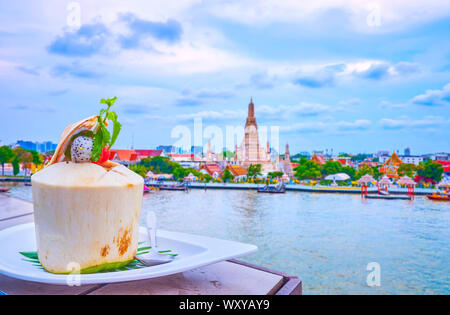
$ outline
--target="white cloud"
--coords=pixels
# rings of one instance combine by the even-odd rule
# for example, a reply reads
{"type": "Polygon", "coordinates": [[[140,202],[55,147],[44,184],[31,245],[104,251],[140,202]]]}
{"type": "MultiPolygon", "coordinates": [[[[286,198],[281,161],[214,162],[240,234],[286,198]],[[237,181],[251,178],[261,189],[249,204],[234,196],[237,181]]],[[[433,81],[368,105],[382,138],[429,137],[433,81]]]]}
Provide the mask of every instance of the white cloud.
{"type": "Polygon", "coordinates": [[[427,90],[425,94],[422,94],[414,97],[411,101],[411,103],[418,105],[431,106],[446,105],[450,105],[450,83],[449,83],[444,86],[442,90],[427,90]]]}
{"type": "Polygon", "coordinates": [[[430,130],[434,131],[438,128],[444,127],[450,125],[450,120],[447,119],[440,116],[433,116],[429,115],[431,116],[426,116],[421,119],[411,119],[407,116],[396,119],[388,118],[384,118],[379,121],[379,124],[385,129],[417,129],[425,131],[430,130]]]}
{"type": "Polygon", "coordinates": [[[223,121],[241,119],[245,119],[247,113],[242,110],[228,110],[218,111],[206,110],[193,113],[182,114],[174,115],[147,115],[143,117],[146,119],[151,119],[165,121],[174,123],[177,122],[193,122],[195,118],[200,118],[206,121],[223,121]]]}
{"type": "Polygon", "coordinates": [[[238,68],[243,66],[247,66],[254,63],[253,61],[226,51],[212,47],[202,43],[193,44],[189,42],[183,41],[180,44],[170,45],[159,43],[153,46],[161,53],[150,53],[147,51],[136,50],[122,51],[120,55],[114,62],[119,62],[125,64],[129,67],[138,72],[144,71],[158,73],[162,75],[171,75],[178,74],[183,75],[215,72],[227,69],[238,68]]]}
{"type": "MultiPolygon", "coordinates": [[[[418,63],[406,62],[391,63],[384,60],[348,60],[346,61],[337,61],[321,63],[314,63],[306,64],[299,63],[296,70],[285,71],[284,77],[291,77],[293,84],[311,88],[319,88],[332,86],[337,84],[350,83],[355,80],[362,79],[376,81],[391,79],[403,79],[418,73],[422,70],[418,63]]],[[[282,77],[281,73],[279,76],[282,77]]]]}
{"type": "Polygon", "coordinates": [[[365,119],[359,119],[354,121],[329,121],[305,122],[297,123],[290,125],[281,126],[279,131],[288,132],[309,132],[332,133],[345,133],[357,131],[365,130],[369,129],[372,124],[369,120],[365,119]]]}
{"type": "Polygon", "coordinates": [[[407,62],[399,62],[395,64],[380,60],[367,60],[365,61],[348,63],[345,69],[342,73],[342,75],[356,75],[354,76],[367,79],[378,80],[386,78],[404,77],[420,72],[420,67],[417,63],[407,62]]]}
{"type": "Polygon", "coordinates": [[[319,21],[329,11],[341,14],[343,18],[339,22],[343,24],[348,24],[355,32],[385,32],[402,29],[422,24],[445,17],[450,16],[450,2],[443,0],[418,0],[405,2],[400,0],[379,0],[371,2],[356,0],[323,0],[309,1],[287,0],[280,1],[264,0],[259,1],[247,0],[229,0],[225,1],[209,1],[209,12],[219,17],[254,26],[266,25],[272,23],[309,23],[313,21],[319,21]],[[380,25],[375,27],[370,25],[367,21],[370,14],[376,14],[378,8],[380,25]]]}
{"type": "Polygon", "coordinates": [[[290,106],[286,105],[273,106],[263,105],[259,106],[256,110],[256,114],[257,116],[261,115],[265,117],[279,117],[283,119],[287,119],[292,118],[296,115],[305,116],[314,116],[325,113],[329,113],[337,111],[341,111],[345,109],[339,105],[334,107],[317,103],[302,102],[295,105],[290,106]]]}
{"type": "Polygon", "coordinates": [[[343,131],[358,130],[364,130],[368,129],[371,125],[370,121],[366,119],[360,119],[352,122],[341,121],[334,124],[338,129],[343,131]]]}

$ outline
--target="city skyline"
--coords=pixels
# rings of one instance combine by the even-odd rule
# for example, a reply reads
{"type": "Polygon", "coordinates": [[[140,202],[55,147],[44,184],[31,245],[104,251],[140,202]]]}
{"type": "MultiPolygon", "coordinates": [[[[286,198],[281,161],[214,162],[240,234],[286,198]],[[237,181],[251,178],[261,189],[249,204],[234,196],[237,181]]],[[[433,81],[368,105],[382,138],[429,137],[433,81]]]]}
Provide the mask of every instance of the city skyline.
{"type": "MultiPolygon", "coordinates": [[[[305,156],[309,157],[315,154],[332,157],[333,156],[338,156],[348,154],[354,156],[362,154],[366,154],[370,157],[389,157],[394,152],[402,156],[408,157],[423,156],[441,154],[450,154],[446,152],[430,152],[422,154],[412,152],[411,147],[392,150],[377,150],[370,152],[337,152],[332,148],[317,148],[310,151],[301,151],[293,152],[292,156],[305,156]]],[[[168,145],[160,144],[153,148],[115,148],[113,149],[130,150],[148,150],[161,151],[165,154],[190,154],[202,156],[207,153],[208,144],[205,146],[196,146],[192,145],[187,151],[183,147],[179,147],[172,145],[168,145]]],[[[41,142],[26,140],[18,140],[8,144],[4,143],[0,140],[0,146],[5,145],[12,147],[21,147],[24,149],[37,151],[40,153],[46,153],[52,151],[56,148],[57,144],[50,141],[45,141],[41,142]]],[[[282,155],[284,155],[283,150],[278,151],[274,148],[270,146],[270,152],[282,155]]],[[[216,151],[212,150],[213,153],[218,154],[229,150],[225,147],[222,148],[224,149],[216,151]]],[[[235,153],[232,149],[231,152],[235,153]]]]}
{"type": "Polygon", "coordinates": [[[450,44],[448,40],[450,25],[450,3],[443,1],[412,1],[406,6],[394,1],[374,1],[375,7],[353,1],[338,5],[332,1],[318,1],[314,4],[302,3],[256,3],[249,1],[210,2],[201,6],[195,1],[172,2],[168,4],[145,1],[132,1],[127,5],[82,1],[71,2],[72,6],[55,1],[24,3],[0,3],[0,16],[4,22],[0,29],[0,91],[0,138],[5,145],[20,139],[56,142],[65,126],[100,111],[100,98],[118,96],[116,108],[124,128],[115,148],[153,148],[162,144],[172,144],[177,140],[170,137],[172,129],[179,124],[193,129],[194,118],[202,118],[204,126],[215,125],[224,129],[226,125],[242,126],[245,120],[248,101],[252,96],[259,125],[280,126],[280,152],[287,141],[292,153],[333,148],[334,152],[373,153],[382,150],[403,150],[410,146],[413,155],[450,151],[450,44]]]}

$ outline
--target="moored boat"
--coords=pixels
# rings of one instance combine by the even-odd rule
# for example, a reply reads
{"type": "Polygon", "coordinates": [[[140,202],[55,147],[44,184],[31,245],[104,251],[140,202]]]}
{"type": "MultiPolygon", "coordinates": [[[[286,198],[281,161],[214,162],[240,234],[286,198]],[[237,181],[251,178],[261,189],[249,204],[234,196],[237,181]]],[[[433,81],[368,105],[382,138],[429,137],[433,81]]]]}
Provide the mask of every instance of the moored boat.
{"type": "Polygon", "coordinates": [[[151,189],[144,184],[143,189],[143,193],[148,193],[153,189],[151,189]]]}
{"type": "Polygon", "coordinates": [[[271,186],[267,185],[262,188],[258,189],[258,193],[284,193],[286,192],[286,188],[284,184],[279,184],[275,186],[271,186]]]}
{"type": "Polygon", "coordinates": [[[450,201],[450,196],[442,197],[430,195],[427,195],[427,198],[431,200],[438,201],[450,201]]]}
{"type": "Polygon", "coordinates": [[[450,201],[450,194],[445,192],[439,192],[435,193],[431,194],[433,195],[429,195],[425,196],[430,200],[439,201],[450,201]]]}
{"type": "Polygon", "coordinates": [[[179,191],[183,191],[187,190],[187,187],[183,184],[169,185],[163,184],[165,185],[160,185],[159,188],[161,190],[166,190],[179,191]]]}
{"type": "Polygon", "coordinates": [[[372,199],[378,199],[395,200],[412,200],[412,196],[406,195],[400,195],[382,194],[373,194],[371,195],[366,195],[365,198],[372,199]]]}
{"type": "Polygon", "coordinates": [[[188,188],[186,183],[174,182],[164,182],[160,181],[156,182],[152,181],[146,181],[145,184],[146,187],[151,190],[167,190],[182,191],[186,191],[188,188]]]}

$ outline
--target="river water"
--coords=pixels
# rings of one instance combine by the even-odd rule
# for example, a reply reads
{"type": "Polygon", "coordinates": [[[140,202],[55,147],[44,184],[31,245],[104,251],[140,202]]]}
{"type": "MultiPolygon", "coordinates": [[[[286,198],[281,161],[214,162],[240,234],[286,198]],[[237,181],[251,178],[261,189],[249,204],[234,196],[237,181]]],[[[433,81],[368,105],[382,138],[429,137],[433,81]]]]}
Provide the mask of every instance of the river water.
{"type": "MultiPolygon", "coordinates": [[[[255,191],[209,190],[193,190],[189,192],[165,191],[154,192],[144,195],[142,218],[145,218],[145,211],[152,210],[156,212],[160,228],[203,235],[255,244],[259,247],[258,252],[240,259],[259,265],[297,276],[302,279],[304,294],[450,294],[450,203],[429,201],[424,197],[416,197],[415,201],[395,200],[362,200],[359,195],[306,193],[289,191],[285,194],[259,194],[255,191]],[[380,265],[380,286],[368,287],[366,280],[370,272],[365,269],[371,261],[380,265]]],[[[19,184],[10,191],[11,195],[31,201],[31,188],[19,184]]]]}

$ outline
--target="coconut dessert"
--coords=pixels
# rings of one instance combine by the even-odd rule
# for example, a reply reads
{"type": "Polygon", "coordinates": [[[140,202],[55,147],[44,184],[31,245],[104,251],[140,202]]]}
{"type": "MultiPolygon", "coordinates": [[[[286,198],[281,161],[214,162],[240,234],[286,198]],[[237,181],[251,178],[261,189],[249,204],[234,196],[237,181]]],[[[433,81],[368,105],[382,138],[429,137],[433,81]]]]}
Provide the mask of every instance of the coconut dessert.
{"type": "Polygon", "coordinates": [[[134,260],[137,251],[139,223],[143,191],[143,178],[125,167],[109,160],[109,148],[114,144],[121,127],[116,114],[109,110],[117,98],[100,101],[108,106],[100,111],[100,115],[93,116],[73,124],[65,128],[53,156],[45,168],[31,176],[38,257],[43,267],[48,271],[54,273],[70,273],[74,265],[79,266],[81,273],[89,273],[121,267],[134,260]],[[113,126],[111,134],[107,127],[110,122],[113,126]]]}

